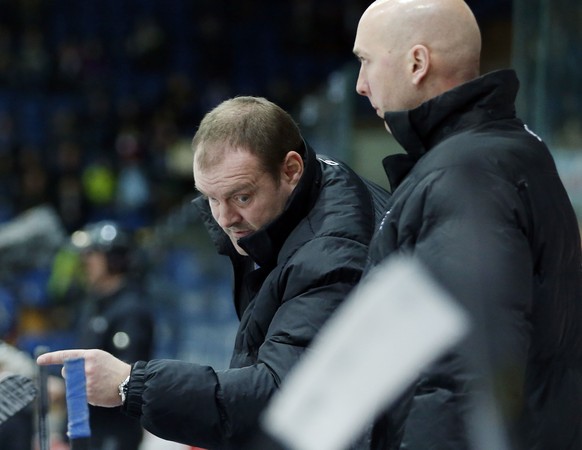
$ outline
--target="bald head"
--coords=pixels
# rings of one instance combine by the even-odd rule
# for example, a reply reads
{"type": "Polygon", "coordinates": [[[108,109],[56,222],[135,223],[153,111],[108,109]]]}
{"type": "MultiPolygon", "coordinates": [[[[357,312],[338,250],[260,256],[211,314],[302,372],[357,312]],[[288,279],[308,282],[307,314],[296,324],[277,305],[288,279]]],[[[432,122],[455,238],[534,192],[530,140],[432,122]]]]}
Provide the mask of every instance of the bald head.
{"type": "Polygon", "coordinates": [[[481,40],[479,28],[472,12],[463,0],[377,0],[369,6],[360,19],[353,51],[362,63],[357,89],[359,93],[368,97],[379,114],[390,110],[411,109],[423,102],[479,75],[481,40]]]}
{"type": "Polygon", "coordinates": [[[399,44],[410,48],[415,45],[425,45],[430,51],[433,58],[438,58],[433,64],[450,68],[451,76],[455,73],[461,72],[462,81],[466,81],[478,75],[481,44],[481,40],[479,28],[472,12],[463,0],[378,0],[372,3],[361,19],[366,20],[377,21],[384,24],[384,37],[389,41],[394,38],[399,44]]]}

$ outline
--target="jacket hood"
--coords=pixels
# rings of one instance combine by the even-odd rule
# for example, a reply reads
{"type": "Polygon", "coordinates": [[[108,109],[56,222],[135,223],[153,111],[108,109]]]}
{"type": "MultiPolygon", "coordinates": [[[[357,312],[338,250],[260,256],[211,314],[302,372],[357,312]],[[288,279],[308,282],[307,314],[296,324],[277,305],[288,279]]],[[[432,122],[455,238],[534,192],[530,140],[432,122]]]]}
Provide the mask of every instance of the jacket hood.
{"type": "Polygon", "coordinates": [[[405,150],[407,155],[398,154],[387,157],[383,162],[393,190],[418,159],[446,137],[474,124],[489,120],[515,117],[515,99],[520,85],[514,70],[499,70],[484,75],[454,88],[423,103],[415,109],[390,112],[385,113],[384,118],[394,137],[405,150]]]}

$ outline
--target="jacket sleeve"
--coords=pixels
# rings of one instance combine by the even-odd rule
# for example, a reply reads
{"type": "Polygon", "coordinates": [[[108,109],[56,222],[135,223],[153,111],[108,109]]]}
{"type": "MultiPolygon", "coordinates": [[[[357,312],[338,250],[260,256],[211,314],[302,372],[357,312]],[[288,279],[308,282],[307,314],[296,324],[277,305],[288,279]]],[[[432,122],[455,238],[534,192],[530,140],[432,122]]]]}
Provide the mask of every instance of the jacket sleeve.
{"type": "Polygon", "coordinates": [[[429,369],[420,379],[407,423],[405,443],[411,447],[440,448],[437,443],[448,442],[449,448],[465,448],[464,423],[467,418],[460,411],[466,411],[467,391],[483,390],[496,393],[506,419],[517,415],[521,405],[527,355],[530,344],[530,327],[528,316],[531,306],[533,261],[528,239],[529,216],[526,198],[517,185],[500,178],[488,171],[460,166],[434,172],[419,183],[411,200],[403,209],[402,216],[421,224],[418,233],[400,236],[399,248],[410,248],[469,314],[472,321],[472,334],[456,349],[429,369]],[[432,429],[422,424],[426,417],[434,417],[437,413],[439,417],[432,429]]]}
{"type": "MultiPolygon", "coordinates": [[[[317,332],[361,277],[367,254],[367,245],[353,240],[334,237],[315,238],[304,244],[285,265],[285,269],[272,274],[278,280],[267,280],[262,289],[274,289],[281,300],[268,329],[256,356],[256,363],[245,367],[216,371],[210,367],[178,361],[158,360],[136,363],[132,372],[126,407],[128,413],[141,417],[142,425],[149,431],[165,439],[208,448],[237,448],[237,444],[245,441],[256,428],[258,418],[271,396],[292,367],[298,360],[317,332]]],[[[261,305],[253,304],[258,313],[270,313],[261,309],[261,305]]],[[[248,330],[252,333],[262,330],[248,330]]]]}

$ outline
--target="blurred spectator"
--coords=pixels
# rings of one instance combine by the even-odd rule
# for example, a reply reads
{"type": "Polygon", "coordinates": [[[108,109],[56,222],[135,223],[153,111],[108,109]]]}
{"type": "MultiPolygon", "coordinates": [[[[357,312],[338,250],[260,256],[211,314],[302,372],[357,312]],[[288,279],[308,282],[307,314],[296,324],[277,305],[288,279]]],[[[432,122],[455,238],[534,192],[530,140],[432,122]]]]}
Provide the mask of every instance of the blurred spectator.
{"type": "Polygon", "coordinates": [[[126,228],[135,229],[146,226],[149,222],[148,218],[150,202],[150,188],[147,173],[142,159],[143,157],[138,136],[129,130],[117,136],[116,145],[116,149],[120,158],[120,166],[117,185],[116,200],[116,208],[118,212],[117,216],[119,221],[123,223],[126,228]]]}
{"type": "Polygon", "coordinates": [[[0,83],[5,84],[12,83],[14,74],[13,37],[12,31],[6,27],[0,24],[0,83]]]}
{"type": "Polygon", "coordinates": [[[16,197],[16,208],[17,212],[22,212],[36,206],[50,202],[50,196],[49,175],[39,149],[33,146],[21,147],[16,169],[20,175],[19,186],[16,197]]]}
{"type": "Polygon", "coordinates": [[[126,41],[126,48],[130,61],[134,64],[136,69],[143,71],[160,71],[165,68],[167,61],[167,41],[165,32],[156,19],[156,18],[150,15],[144,15],[137,18],[134,27],[126,41]]]}
{"type": "Polygon", "coordinates": [[[53,83],[52,88],[56,91],[76,91],[80,84],[82,67],[81,50],[79,45],[74,39],[67,39],[58,43],[54,57],[56,58],[54,71],[52,79],[53,83]]]}
{"type": "Polygon", "coordinates": [[[53,172],[53,177],[56,181],[53,185],[53,196],[52,200],[61,219],[64,227],[69,233],[83,226],[88,221],[88,210],[89,204],[84,189],[82,181],[82,175],[83,167],[80,147],[75,141],[62,139],[58,144],[56,151],[56,166],[53,172]]]}
{"type": "Polygon", "coordinates": [[[15,58],[15,62],[17,69],[17,75],[16,80],[18,84],[27,89],[34,88],[44,88],[48,82],[51,70],[51,59],[44,45],[44,40],[41,30],[34,28],[27,28],[20,40],[20,45],[15,58]]]}
{"type": "MultiPolygon", "coordinates": [[[[122,360],[129,361],[151,357],[153,348],[153,320],[146,295],[140,287],[132,271],[132,253],[134,249],[131,236],[112,221],[102,221],[88,225],[83,229],[72,234],[71,241],[73,245],[80,253],[85,284],[85,293],[77,323],[78,335],[77,348],[97,348],[105,350],[115,355],[122,360]]],[[[124,450],[137,450],[142,439],[142,429],[139,422],[120,414],[118,410],[90,406],[91,445],[93,449],[124,450]]],[[[78,287],[72,286],[71,295],[78,295],[78,287]]]]}
{"type": "Polygon", "coordinates": [[[113,164],[107,156],[101,156],[90,162],[86,167],[83,173],[82,181],[89,204],[90,216],[92,220],[98,220],[107,218],[113,216],[114,204],[117,180],[117,176],[113,164]]]}

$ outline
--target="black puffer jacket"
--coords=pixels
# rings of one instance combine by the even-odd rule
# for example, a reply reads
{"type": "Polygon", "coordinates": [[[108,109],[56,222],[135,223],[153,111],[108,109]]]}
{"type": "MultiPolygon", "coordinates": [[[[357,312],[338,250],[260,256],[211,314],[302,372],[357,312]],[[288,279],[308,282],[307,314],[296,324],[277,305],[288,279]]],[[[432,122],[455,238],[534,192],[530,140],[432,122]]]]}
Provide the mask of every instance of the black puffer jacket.
{"type": "Polygon", "coordinates": [[[394,188],[390,208],[371,247],[374,264],[394,253],[411,253],[420,259],[438,280],[467,309],[473,320],[473,334],[459,348],[424,373],[416,385],[414,397],[398,404],[401,414],[387,414],[375,425],[375,448],[438,449],[468,449],[465,424],[468,386],[473,383],[485,388],[492,382],[513,449],[582,449],[582,286],[580,242],[577,220],[546,145],[515,116],[514,104],[518,83],[514,71],[494,72],[467,83],[427,102],[414,110],[386,114],[385,118],[394,136],[405,149],[407,154],[385,158],[385,167],[394,188]],[[398,447],[398,436],[405,426],[404,442],[398,447]]]}
{"type": "Polygon", "coordinates": [[[234,301],[240,322],[229,370],[216,371],[211,367],[185,362],[158,360],[136,363],[133,368],[126,407],[129,412],[140,416],[145,428],[162,438],[207,448],[242,448],[245,441],[251,438],[258,418],[270,398],[321,327],[359,280],[366,264],[369,242],[386,207],[388,194],[376,186],[368,186],[345,165],[330,160],[317,158],[312,150],[306,150],[304,174],[281,215],[265,227],[238,241],[251,257],[243,257],[236,253],[228,238],[212,218],[205,201],[199,201],[219,252],[231,256],[235,279],[234,301]]]}

